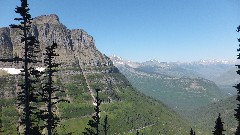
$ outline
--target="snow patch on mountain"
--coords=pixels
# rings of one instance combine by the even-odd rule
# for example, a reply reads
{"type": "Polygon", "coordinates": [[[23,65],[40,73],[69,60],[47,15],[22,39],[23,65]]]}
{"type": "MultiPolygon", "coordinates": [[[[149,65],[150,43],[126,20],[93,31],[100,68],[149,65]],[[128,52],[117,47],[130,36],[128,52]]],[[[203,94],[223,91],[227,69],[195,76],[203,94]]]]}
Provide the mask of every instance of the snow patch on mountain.
{"type": "Polygon", "coordinates": [[[150,61],[140,62],[142,63],[138,62],[135,62],[127,60],[124,59],[116,55],[114,55],[110,56],[110,57],[114,64],[118,64],[127,65],[131,66],[132,63],[139,64],[137,65],[141,64],[162,65],[168,66],[171,65],[176,64],[174,65],[185,64],[194,64],[209,65],[222,64],[233,65],[240,64],[240,60],[217,60],[215,59],[203,60],[188,62],[162,62],[156,59],[148,60],[150,61]]]}
{"type": "Polygon", "coordinates": [[[118,56],[114,55],[112,56],[110,56],[110,58],[112,61],[114,65],[121,66],[122,65],[123,66],[127,66],[125,65],[132,67],[133,68],[137,68],[139,65],[139,63],[130,61],[129,60],[125,60],[122,58],[118,56]]]}
{"type": "MultiPolygon", "coordinates": [[[[0,70],[4,70],[5,71],[9,74],[16,74],[14,75],[19,74],[22,72],[20,71],[24,69],[9,68],[0,68],[0,70]]],[[[43,67],[38,67],[35,69],[41,72],[45,70],[45,68],[43,67]]]]}
{"type": "Polygon", "coordinates": [[[8,68],[0,68],[0,70],[4,70],[5,71],[9,74],[20,74],[20,73],[22,69],[8,68]]]}

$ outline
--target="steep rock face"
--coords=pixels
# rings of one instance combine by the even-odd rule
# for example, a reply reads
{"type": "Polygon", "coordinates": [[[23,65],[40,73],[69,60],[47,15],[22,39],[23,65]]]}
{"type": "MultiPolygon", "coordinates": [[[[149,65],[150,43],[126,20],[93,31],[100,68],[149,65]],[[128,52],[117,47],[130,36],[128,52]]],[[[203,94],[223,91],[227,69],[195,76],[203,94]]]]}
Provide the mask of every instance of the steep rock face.
{"type": "MultiPolygon", "coordinates": [[[[124,82],[116,80],[113,76],[108,74],[115,73],[119,73],[118,69],[112,65],[113,64],[109,58],[98,51],[95,45],[95,42],[92,36],[88,35],[88,33],[81,29],[76,29],[70,30],[60,22],[57,15],[52,14],[50,15],[44,15],[34,18],[32,22],[32,26],[30,30],[29,35],[33,35],[38,39],[40,47],[40,53],[37,54],[39,58],[42,62],[37,65],[37,66],[42,68],[44,59],[43,53],[45,52],[45,48],[55,42],[59,45],[56,51],[60,56],[55,58],[56,62],[61,64],[60,68],[65,70],[58,73],[64,75],[63,80],[65,80],[67,75],[79,74],[84,77],[90,91],[93,95],[94,93],[95,85],[100,82],[102,91],[108,93],[109,96],[107,100],[118,100],[120,99],[116,96],[116,92],[108,85],[113,83],[116,85],[124,82]],[[73,68],[80,70],[81,71],[70,70],[73,68]],[[93,80],[92,76],[95,76],[93,80]],[[69,70],[65,69],[72,68],[69,70]]],[[[0,58],[11,58],[15,56],[23,57],[23,46],[24,46],[21,42],[20,29],[5,28],[0,29],[1,40],[0,44],[2,51],[0,58]]],[[[1,62],[1,67],[12,67],[21,68],[23,64],[19,63],[6,63],[1,62]]]]}
{"type": "MultiPolygon", "coordinates": [[[[57,62],[62,64],[64,66],[70,66],[74,65],[85,66],[96,66],[103,65],[108,66],[108,65],[112,66],[111,62],[108,58],[104,56],[97,50],[95,46],[95,42],[92,36],[88,35],[84,30],[80,29],[76,29],[70,30],[66,28],[63,24],[61,24],[57,15],[52,14],[50,15],[45,15],[34,18],[32,23],[32,27],[29,33],[30,35],[34,35],[40,42],[40,47],[41,51],[38,57],[43,60],[43,55],[45,47],[52,44],[52,42],[56,42],[59,46],[57,52],[61,56],[57,58],[57,62]]],[[[1,46],[0,58],[12,58],[12,56],[22,56],[23,52],[23,44],[20,43],[21,38],[19,34],[21,32],[17,29],[7,28],[0,28],[0,45],[1,46]]]]}
{"type": "Polygon", "coordinates": [[[10,58],[12,57],[13,47],[11,40],[10,33],[10,29],[6,27],[2,28],[0,28],[0,54],[1,58],[6,58],[10,57],[10,58]]]}

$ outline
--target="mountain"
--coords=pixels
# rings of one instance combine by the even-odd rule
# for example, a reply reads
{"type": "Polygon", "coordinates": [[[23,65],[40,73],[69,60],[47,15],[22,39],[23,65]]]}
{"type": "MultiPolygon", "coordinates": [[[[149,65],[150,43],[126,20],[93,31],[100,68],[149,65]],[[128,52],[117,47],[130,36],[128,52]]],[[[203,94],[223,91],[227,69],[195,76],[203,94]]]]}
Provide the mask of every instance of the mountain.
{"type": "MultiPolygon", "coordinates": [[[[57,15],[52,14],[47,16],[46,15],[40,16],[34,19],[32,23],[32,28],[28,34],[35,36],[40,42],[40,49],[42,53],[45,48],[45,47],[52,44],[52,42],[57,42],[58,46],[58,52],[60,56],[58,57],[57,62],[65,66],[79,65],[86,65],[84,66],[101,64],[107,66],[112,66],[112,64],[108,58],[100,53],[95,46],[95,42],[92,36],[88,35],[84,30],[80,29],[74,29],[70,30],[65,27],[62,23],[61,24],[57,15]],[[99,57],[101,59],[95,59],[99,57]]],[[[0,34],[2,38],[0,40],[0,45],[1,51],[0,58],[11,58],[14,56],[23,56],[23,44],[19,44],[21,41],[21,36],[19,35],[20,31],[19,29],[14,29],[6,27],[0,29],[0,34]]],[[[39,52],[39,59],[43,59],[43,55],[39,52]]]]}
{"type": "Polygon", "coordinates": [[[235,95],[236,93],[236,89],[231,86],[233,86],[238,83],[240,82],[240,79],[236,72],[237,69],[236,68],[234,62],[228,62],[224,63],[214,63],[206,64],[192,63],[187,65],[187,64],[180,65],[186,69],[191,70],[198,74],[199,77],[205,78],[214,82],[215,82],[218,87],[221,88],[222,91],[229,96],[235,95]]]}
{"type": "Polygon", "coordinates": [[[114,55],[115,56],[110,56],[115,65],[120,66],[129,66],[134,68],[138,68],[144,71],[148,72],[163,73],[169,76],[176,76],[181,77],[185,76],[192,77],[200,77],[213,81],[218,85],[226,85],[238,83],[239,79],[237,77],[236,71],[236,67],[235,65],[239,62],[235,61],[227,61],[221,60],[223,61],[213,60],[203,60],[192,62],[161,62],[155,59],[149,61],[143,62],[134,62],[125,60],[118,56],[114,55]],[[136,66],[135,67],[131,66],[133,62],[136,66]]]}
{"type": "MultiPolygon", "coordinates": [[[[151,72],[158,72],[162,73],[163,72],[167,75],[180,76],[184,76],[201,77],[214,81],[218,84],[224,83],[222,81],[220,82],[216,81],[219,79],[213,79],[216,78],[220,78],[220,75],[226,74],[228,72],[234,75],[236,70],[235,65],[240,62],[234,61],[227,61],[221,60],[223,61],[213,60],[203,60],[191,62],[161,62],[156,59],[151,60],[144,62],[137,62],[129,61],[125,60],[118,56],[114,55],[110,56],[115,65],[119,65],[118,66],[122,65],[130,66],[131,68],[131,64],[134,63],[139,68],[149,68],[149,66],[153,67],[149,69],[145,69],[146,71],[151,72]],[[175,73],[172,72],[177,72],[175,73]]],[[[236,76],[232,76],[234,77],[230,78],[236,81],[236,76]]]]}
{"type": "Polygon", "coordinates": [[[192,62],[160,62],[156,59],[140,63],[136,62],[127,61],[122,59],[114,59],[118,56],[112,56],[113,61],[115,65],[120,66],[130,66],[129,63],[133,63],[138,66],[136,66],[132,68],[137,68],[145,72],[159,73],[164,74],[169,76],[180,77],[185,77],[185,76],[193,78],[201,77],[212,81],[219,87],[227,94],[231,95],[235,95],[236,93],[235,89],[232,88],[232,86],[240,82],[240,79],[236,73],[236,67],[235,65],[239,63],[239,62],[235,60],[233,61],[229,61],[221,60],[223,61],[215,60],[203,60],[192,62]]]}
{"type": "Polygon", "coordinates": [[[232,92],[228,88],[231,84],[231,79],[239,80],[236,77],[236,76],[226,75],[233,67],[230,63],[225,61],[221,62],[217,61],[204,61],[188,63],[172,62],[160,62],[156,60],[152,60],[145,62],[140,63],[128,61],[116,56],[111,57],[111,58],[115,66],[117,66],[119,69],[137,89],[149,96],[153,97],[161,101],[182,114],[183,114],[188,110],[195,109],[231,96],[228,93],[232,94],[236,91],[232,92]],[[223,81],[228,79],[229,85],[226,80],[225,85],[226,89],[224,90],[210,78],[210,76],[213,78],[221,77],[223,81]],[[212,74],[217,73],[214,75],[212,74]]]}
{"type": "MultiPolygon", "coordinates": [[[[66,93],[58,93],[57,95],[68,99],[71,103],[59,103],[56,107],[60,120],[61,125],[57,128],[57,132],[62,135],[72,132],[73,135],[77,135],[82,133],[94,111],[94,106],[95,88],[101,88],[100,97],[103,101],[101,108],[101,122],[103,122],[103,118],[108,115],[110,127],[109,134],[135,134],[137,129],[141,133],[148,135],[158,134],[175,135],[184,135],[188,133],[190,127],[189,124],[171,109],[159,101],[145,95],[135,90],[125,77],[118,70],[110,59],[97,50],[93,37],[89,35],[83,29],[76,29],[70,30],[60,22],[57,15],[45,15],[34,18],[30,34],[36,37],[39,41],[41,50],[38,57],[41,61],[43,58],[44,48],[49,45],[54,41],[58,44],[58,48],[57,52],[60,56],[55,61],[61,64],[59,71],[55,78],[57,86],[61,89],[66,91],[66,93]]],[[[15,106],[17,85],[20,75],[7,75],[3,71],[1,78],[0,88],[1,96],[1,112],[4,134],[16,134],[16,127],[18,112],[15,106]]],[[[22,56],[22,50],[23,46],[20,42],[19,30],[6,27],[0,29],[0,58],[11,58],[15,56],[22,56]]],[[[1,63],[1,68],[10,68],[8,67],[18,68],[22,67],[22,63],[1,63]]],[[[43,67],[43,63],[39,63],[36,67],[43,67]]],[[[205,134],[203,131],[198,134],[205,134]]]]}

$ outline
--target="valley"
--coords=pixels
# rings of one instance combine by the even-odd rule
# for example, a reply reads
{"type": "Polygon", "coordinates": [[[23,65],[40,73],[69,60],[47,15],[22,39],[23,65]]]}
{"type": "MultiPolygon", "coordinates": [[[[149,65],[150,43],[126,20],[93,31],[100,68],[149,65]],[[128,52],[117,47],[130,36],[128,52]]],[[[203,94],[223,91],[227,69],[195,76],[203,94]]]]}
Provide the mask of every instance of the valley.
{"type": "Polygon", "coordinates": [[[223,120],[226,124],[226,133],[233,134],[236,127],[236,122],[234,115],[237,105],[236,96],[237,90],[232,87],[240,81],[236,71],[235,62],[207,61],[203,61],[188,63],[174,63],[160,62],[156,60],[153,60],[141,63],[128,61],[116,56],[110,56],[115,66],[119,68],[120,72],[124,74],[134,87],[143,93],[164,103],[177,112],[184,118],[191,122],[195,128],[206,129],[209,131],[213,130],[214,122],[220,112],[222,114],[223,120]]]}

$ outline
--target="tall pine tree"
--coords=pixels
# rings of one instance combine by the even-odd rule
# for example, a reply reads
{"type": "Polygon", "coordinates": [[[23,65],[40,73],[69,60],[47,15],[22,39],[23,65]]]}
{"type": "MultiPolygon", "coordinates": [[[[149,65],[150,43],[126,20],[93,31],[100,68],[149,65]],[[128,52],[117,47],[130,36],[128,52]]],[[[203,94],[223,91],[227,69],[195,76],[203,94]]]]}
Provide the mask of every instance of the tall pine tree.
{"type": "Polygon", "coordinates": [[[19,14],[20,14],[21,18],[15,18],[15,20],[20,21],[20,25],[10,25],[11,28],[21,29],[19,30],[23,33],[19,33],[21,36],[21,43],[25,44],[24,45],[23,50],[24,53],[23,56],[17,56],[13,58],[9,59],[0,59],[0,61],[7,62],[23,62],[23,70],[21,70],[21,71],[23,78],[23,83],[18,85],[23,89],[19,91],[17,95],[18,95],[17,100],[17,104],[21,112],[19,120],[19,126],[23,128],[24,128],[24,134],[26,135],[35,134],[39,134],[40,133],[36,130],[37,128],[36,121],[30,118],[32,118],[37,115],[37,107],[33,103],[37,101],[35,82],[36,84],[36,79],[35,81],[34,77],[38,76],[38,72],[34,69],[33,64],[39,62],[36,60],[37,56],[36,55],[39,51],[39,46],[38,42],[35,37],[30,35],[29,31],[31,27],[31,21],[32,19],[30,14],[29,13],[28,3],[27,0],[21,0],[21,6],[16,8],[15,12],[19,14]]]}
{"type": "Polygon", "coordinates": [[[65,92],[61,90],[54,86],[54,79],[53,81],[54,73],[58,72],[57,71],[57,67],[60,65],[54,62],[56,57],[59,56],[56,52],[57,44],[53,42],[53,44],[47,47],[46,48],[46,52],[43,54],[45,55],[44,62],[46,67],[44,75],[44,82],[42,92],[40,93],[41,97],[41,102],[44,102],[46,106],[46,109],[42,109],[39,117],[45,122],[44,128],[47,128],[47,133],[48,135],[52,135],[54,131],[55,128],[57,127],[59,120],[54,109],[55,107],[56,109],[56,104],[62,101],[66,101],[67,103],[67,100],[62,99],[58,99],[60,98],[55,95],[60,92],[65,92]]]}
{"type": "Polygon", "coordinates": [[[223,132],[225,131],[223,125],[224,122],[222,122],[220,112],[219,115],[216,121],[215,120],[215,125],[214,129],[216,130],[213,131],[213,135],[224,135],[223,132]]]}
{"type": "MultiPolygon", "coordinates": [[[[240,135],[240,83],[238,84],[235,86],[234,86],[237,90],[238,91],[236,100],[239,102],[238,105],[237,109],[235,109],[236,113],[235,114],[235,118],[237,119],[238,123],[237,128],[235,134],[236,135],[240,135]]],[[[240,65],[236,65],[238,69],[237,74],[239,74],[240,76],[240,65]]],[[[236,31],[239,32],[240,32],[240,25],[238,26],[236,31]]],[[[240,59],[240,52],[237,58],[238,59],[240,59]]],[[[240,47],[239,49],[237,49],[238,53],[240,51],[240,47]]],[[[239,37],[238,42],[240,42],[240,38],[239,37]]],[[[240,46],[240,45],[239,43],[239,48],[240,46]]]]}

